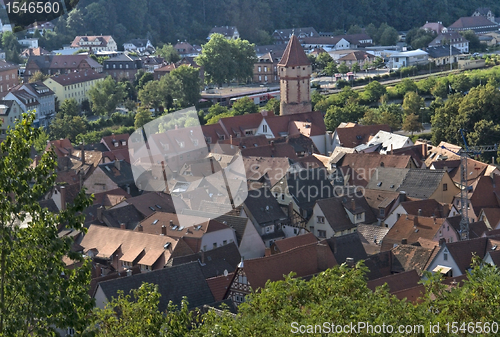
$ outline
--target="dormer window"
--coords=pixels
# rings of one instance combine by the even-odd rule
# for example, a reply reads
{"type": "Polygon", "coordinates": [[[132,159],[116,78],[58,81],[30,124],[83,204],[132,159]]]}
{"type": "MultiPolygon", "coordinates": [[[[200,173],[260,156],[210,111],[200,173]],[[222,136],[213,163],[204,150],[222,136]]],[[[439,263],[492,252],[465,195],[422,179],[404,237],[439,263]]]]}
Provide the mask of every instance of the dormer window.
{"type": "Polygon", "coordinates": [[[125,146],[126,146],[126,141],[124,140],[122,140],[122,145],[125,146]]]}
{"type": "Polygon", "coordinates": [[[113,142],[114,146],[114,147],[118,147],[119,143],[117,142],[113,142]]]}

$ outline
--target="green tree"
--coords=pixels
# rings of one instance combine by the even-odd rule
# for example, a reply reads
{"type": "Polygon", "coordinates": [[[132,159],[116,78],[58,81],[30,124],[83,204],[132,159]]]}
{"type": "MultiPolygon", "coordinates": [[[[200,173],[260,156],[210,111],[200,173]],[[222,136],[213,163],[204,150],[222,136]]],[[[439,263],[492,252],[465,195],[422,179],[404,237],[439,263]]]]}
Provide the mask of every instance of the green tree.
{"type": "Polygon", "coordinates": [[[337,72],[338,74],[339,70],[335,61],[332,61],[328,63],[324,70],[325,74],[329,76],[334,76],[337,72]]]}
{"type": "Polygon", "coordinates": [[[241,82],[245,82],[253,77],[253,69],[254,65],[257,60],[255,49],[255,45],[250,43],[247,40],[237,39],[230,41],[232,58],[234,65],[234,77],[241,82]]]}
{"type": "Polygon", "coordinates": [[[179,61],[180,57],[176,49],[170,44],[164,44],[162,47],[157,49],[157,55],[158,55],[165,59],[166,62],[171,63],[175,63],[179,61]]]}
{"type": "Polygon", "coordinates": [[[92,302],[88,293],[88,286],[90,279],[90,262],[81,255],[71,250],[73,239],[69,237],[58,237],[58,228],[59,224],[66,224],[66,228],[85,232],[81,213],[84,208],[91,205],[91,200],[86,198],[83,190],[74,201],[74,205],[68,205],[66,209],[55,214],[40,206],[38,201],[54,187],[56,179],[56,157],[53,151],[45,152],[36,166],[31,169],[30,149],[39,135],[40,130],[32,127],[34,113],[23,115],[23,121],[10,130],[0,146],[3,154],[0,160],[0,190],[5,197],[0,206],[0,336],[13,336],[52,335],[54,327],[61,328],[73,327],[80,332],[86,325],[84,317],[92,307],[92,302]],[[67,258],[75,262],[72,268],[67,268],[62,258],[67,258]]]}
{"type": "Polygon", "coordinates": [[[467,91],[471,88],[471,84],[469,76],[468,76],[464,74],[458,74],[454,76],[451,82],[451,88],[456,92],[458,92],[463,93],[467,91]]]}
{"type": "Polygon", "coordinates": [[[470,52],[480,52],[486,50],[485,45],[484,45],[480,42],[479,38],[474,31],[470,30],[466,30],[468,31],[460,32],[460,33],[463,37],[469,41],[469,48],[470,52]]]}
{"type": "Polygon", "coordinates": [[[137,129],[141,128],[141,127],[149,122],[153,119],[149,110],[144,108],[139,108],[136,114],[135,113],[135,118],[134,127],[137,129]]]}
{"type": "Polygon", "coordinates": [[[206,125],[214,124],[218,123],[221,118],[230,117],[231,117],[235,116],[233,110],[230,111],[216,115],[207,120],[206,125]]]}
{"type": "Polygon", "coordinates": [[[378,109],[368,109],[361,120],[361,124],[366,125],[372,125],[379,124],[380,116],[378,109]]]}
{"type": "Polygon", "coordinates": [[[404,97],[402,107],[403,108],[403,112],[407,115],[412,114],[419,115],[421,111],[420,110],[425,107],[424,103],[424,99],[421,97],[415,92],[410,91],[412,92],[407,92],[404,97]]]}
{"type": "Polygon", "coordinates": [[[253,72],[253,65],[256,59],[254,45],[245,40],[228,40],[221,34],[212,34],[210,39],[202,48],[202,53],[196,58],[196,62],[200,65],[204,66],[206,79],[209,83],[218,84],[219,86],[234,79],[238,79],[245,80],[251,77],[253,72]]]}
{"type": "Polygon", "coordinates": [[[264,107],[264,110],[268,111],[272,111],[275,115],[279,115],[280,113],[280,100],[279,100],[275,98],[271,98],[266,104],[264,107]]]}
{"type": "Polygon", "coordinates": [[[243,98],[236,100],[232,106],[231,111],[232,111],[234,115],[240,115],[254,113],[258,113],[259,109],[258,105],[255,104],[253,100],[247,97],[243,97],[243,98]]]}
{"type": "Polygon", "coordinates": [[[99,115],[103,115],[108,116],[115,112],[117,105],[123,102],[126,96],[125,85],[121,82],[116,83],[110,75],[102,81],[97,82],[89,91],[88,94],[89,95],[93,110],[99,115]]]}
{"type": "Polygon", "coordinates": [[[395,86],[395,89],[397,93],[400,97],[404,97],[405,94],[409,92],[415,92],[419,89],[418,88],[414,81],[410,79],[406,78],[395,86]]]}
{"type": "Polygon", "coordinates": [[[75,116],[79,116],[80,114],[80,110],[77,102],[76,99],[72,98],[70,99],[65,99],[61,105],[60,104],[60,109],[59,111],[64,114],[62,115],[75,116]]]}
{"type": "Polygon", "coordinates": [[[362,94],[363,99],[370,102],[377,102],[386,92],[386,87],[381,84],[377,81],[373,81],[366,85],[362,94]]]}
{"type": "Polygon", "coordinates": [[[138,83],[136,89],[137,91],[141,89],[149,82],[153,80],[154,80],[153,74],[148,72],[143,72],[142,76],[139,78],[138,83]]]}
{"type": "Polygon", "coordinates": [[[207,121],[216,116],[223,114],[227,114],[229,111],[227,107],[226,106],[222,106],[218,103],[216,104],[211,106],[208,110],[208,114],[205,116],[205,120],[207,120],[207,121]]]}
{"type": "Polygon", "coordinates": [[[338,66],[338,70],[341,74],[345,74],[349,72],[349,67],[347,66],[345,61],[343,62],[338,66]]]}
{"type": "Polygon", "coordinates": [[[48,77],[49,79],[49,75],[46,75],[40,72],[41,71],[37,71],[34,73],[29,78],[29,83],[32,83],[40,81],[45,81],[48,77]]]}
{"type": "Polygon", "coordinates": [[[84,29],[85,21],[84,23],[84,18],[80,9],[76,9],[69,12],[66,22],[68,32],[72,35],[78,35],[83,33],[84,29]]]}
{"type": "Polygon", "coordinates": [[[347,34],[359,34],[363,33],[363,31],[361,27],[357,25],[351,25],[348,31],[347,30],[347,34]]]}
{"type": "Polygon", "coordinates": [[[361,69],[358,63],[359,62],[354,62],[356,63],[353,63],[351,67],[351,71],[355,73],[358,73],[361,69]]]}
{"type": "Polygon", "coordinates": [[[12,62],[17,64],[21,63],[21,60],[19,56],[21,50],[21,46],[18,41],[16,37],[12,32],[8,31],[7,31],[2,34],[1,42],[2,40],[2,47],[4,50],[6,54],[6,61],[12,62]]]}
{"type": "Polygon", "coordinates": [[[34,147],[37,152],[41,154],[45,149],[47,145],[47,141],[49,141],[49,134],[42,128],[40,128],[39,131],[38,136],[35,138],[34,143],[34,147]]]}
{"type": "Polygon", "coordinates": [[[71,141],[75,141],[78,134],[86,133],[87,127],[87,123],[85,119],[80,116],[63,115],[65,114],[59,112],[51,123],[49,128],[53,139],[67,138],[71,140],[71,141]]]}
{"type": "Polygon", "coordinates": [[[401,105],[397,104],[387,104],[383,103],[378,109],[380,114],[379,121],[380,124],[386,124],[390,126],[392,130],[397,130],[401,129],[403,114],[402,110],[401,105]]]}
{"type": "Polygon", "coordinates": [[[200,73],[199,69],[195,68],[185,65],[181,65],[181,66],[171,71],[170,75],[174,80],[178,80],[180,85],[180,103],[182,107],[193,106],[197,105],[201,97],[200,91],[201,85],[200,73]]]}
{"type": "Polygon", "coordinates": [[[434,97],[438,98],[439,97],[443,99],[444,99],[448,96],[449,90],[449,85],[447,81],[439,80],[431,90],[431,93],[434,97]]]}
{"type": "Polygon", "coordinates": [[[319,69],[325,69],[330,62],[334,62],[333,58],[327,52],[323,52],[318,55],[316,59],[316,64],[319,69]]]}
{"type": "Polygon", "coordinates": [[[386,27],[383,32],[381,36],[379,41],[382,46],[389,46],[394,45],[397,43],[399,36],[398,32],[395,28],[391,27],[386,27]]]}
{"type": "Polygon", "coordinates": [[[138,98],[143,105],[155,110],[155,115],[157,114],[158,110],[162,103],[163,98],[164,98],[160,81],[150,81],[145,85],[143,89],[139,90],[138,94],[138,98]]]}
{"type": "Polygon", "coordinates": [[[127,111],[131,112],[135,111],[136,107],[136,103],[133,101],[129,99],[126,99],[124,103],[124,106],[127,111]]]}
{"type": "Polygon", "coordinates": [[[434,31],[430,31],[419,28],[412,28],[406,35],[406,37],[405,42],[409,45],[414,49],[424,48],[427,47],[430,42],[437,36],[435,32],[434,31]]]}
{"type": "Polygon", "coordinates": [[[419,119],[418,115],[412,113],[408,115],[407,114],[402,125],[402,129],[407,132],[411,132],[411,136],[413,136],[413,133],[416,132],[423,130],[423,128],[422,124],[419,119]]]}
{"type": "Polygon", "coordinates": [[[118,291],[118,297],[111,300],[104,309],[95,308],[92,317],[93,323],[87,332],[92,332],[96,337],[113,336],[133,337],[140,336],[161,336],[162,326],[166,323],[166,319],[158,309],[160,295],[155,285],[144,283],[140,288],[131,290],[130,294],[124,294],[123,290],[118,291]]]}

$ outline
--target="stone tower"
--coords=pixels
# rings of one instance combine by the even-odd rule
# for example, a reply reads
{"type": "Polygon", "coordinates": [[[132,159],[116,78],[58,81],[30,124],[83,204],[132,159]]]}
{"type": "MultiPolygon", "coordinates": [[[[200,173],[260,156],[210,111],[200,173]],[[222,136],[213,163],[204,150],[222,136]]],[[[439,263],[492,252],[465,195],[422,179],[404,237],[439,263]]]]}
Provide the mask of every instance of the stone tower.
{"type": "Polygon", "coordinates": [[[281,60],[278,64],[280,81],[280,115],[286,115],[305,112],[310,112],[312,109],[310,97],[310,78],[312,71],[311,65],[297,37],[292,35],[284,52],[281,60]]]}

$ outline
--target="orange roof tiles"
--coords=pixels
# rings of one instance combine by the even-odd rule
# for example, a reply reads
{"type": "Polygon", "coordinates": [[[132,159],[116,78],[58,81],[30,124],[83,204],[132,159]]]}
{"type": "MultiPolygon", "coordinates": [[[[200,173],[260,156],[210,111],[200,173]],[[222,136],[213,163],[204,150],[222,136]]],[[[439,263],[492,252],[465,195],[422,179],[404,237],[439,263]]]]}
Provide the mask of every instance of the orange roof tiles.
{"type": "Polygon", "coordinates": [[[281,60],[278,65],[280,66],[289,67],[308,65],[310,65],[310,62],[305,53],[296,35],[292,35],[284,52],[281,60]]]}

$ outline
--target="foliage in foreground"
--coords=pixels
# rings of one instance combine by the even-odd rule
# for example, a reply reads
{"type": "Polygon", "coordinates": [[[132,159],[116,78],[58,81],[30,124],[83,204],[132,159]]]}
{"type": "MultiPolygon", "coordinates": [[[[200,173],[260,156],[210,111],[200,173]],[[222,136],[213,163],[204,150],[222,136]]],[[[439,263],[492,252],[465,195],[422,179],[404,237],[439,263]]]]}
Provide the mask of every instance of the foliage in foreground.
{"type": "MultiPolygon", "coordinates": [[[[308,281],[288,275],[283,281],[268,282],[262,291],[247,296],[246,302],[240,305],[238,315],[210,311],[204,314],[195,315],[187,310],[187,302],[183,301],[181,309],[177,310],[171,305],[163,316],[156,311],[159,301],[159,295],[152,285],[145,284],[130,297],[121,295],[104,310],[95,309],[93,327],[100,326],[102,330],[94,331],[99,336],[115,335],[119,331],[122,336],[290,336],[292,331],[292,322],[307,326],[331,322],[342,325],[359,322],[365,322],[372,325],[424,325],[427,332],[416,336],[432,335],[428,332],[429,324],[441,324],[440,336],[452,336],[445,329],[446,322],[494,322],[500,314],[498,289],[500,285],[500,274],[497,268],[490,265],[481,265],[479,260],[475,259],[474,265],[462,287],[448,287],[442,284],[439,275],[426,274],[427,281],[423,282],[427,293],[415,304],[390,295],[386,286],[380,287],[374,292],[369,289],[365,280],[367,269],[361,262],[353,269],[344,264],[325,271],[308,281]],[[121,317],[116,316],[117,311],[122,313],[121,317]],[[133,297],[136,303],[130,303],[133,297]]],[[[350,335],[362,336],[371,335],[363,331],[359,331],[350,335]]]]}
{"type": "Polygon", "coordinates": [[[55,327],[62,328],[71,327],[82,330],[86,324],[85,315],[92,306],[92,301],[88,294],[88,286],[90,279],[90,264],[81,255],[70,250],[73,240],[68,237],[58,238],[58,226],[63,223],[68,228],[84,231],[82,215],[76,216],[92,203],[82,191],[75,200],[74,204],[56,215],[44,208],[37,202],[55,185],[56,160],[54,151],[50,151],[43,154],[36,167],[31,167],[30,150],[36,139],[40,137],[40,130],[32,127],[34,112],[23,116],[14,129],[10,129],[6,138],[0,146],[0,193],[3,197],[0,207],[0,336],[10,336],[51,335],[55,327]],[[76,265],[71,269],[66,268],[63,258],[74,261],[76,265]]]}

